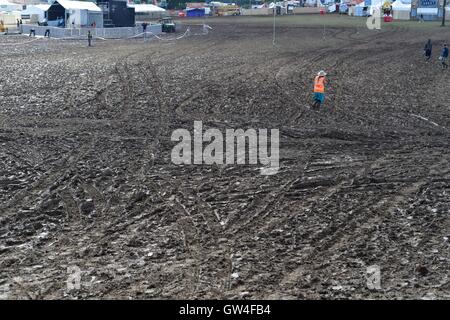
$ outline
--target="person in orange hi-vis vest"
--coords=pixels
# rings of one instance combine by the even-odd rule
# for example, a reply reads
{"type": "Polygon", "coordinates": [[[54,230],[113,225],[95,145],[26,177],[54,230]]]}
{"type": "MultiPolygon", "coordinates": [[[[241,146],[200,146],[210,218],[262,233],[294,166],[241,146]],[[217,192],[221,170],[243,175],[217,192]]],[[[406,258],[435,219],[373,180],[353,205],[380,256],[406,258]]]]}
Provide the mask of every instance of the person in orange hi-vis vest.
{"type": "Polygon", "coordinates": [[[325,86],[327,82],[326,77],[327,74],[322,69],[317,75],[314,80],[314,98],[313,96],[314,101],[313,108],[315,109],[319,108],[324,101],[325,99],[325,86]]]}

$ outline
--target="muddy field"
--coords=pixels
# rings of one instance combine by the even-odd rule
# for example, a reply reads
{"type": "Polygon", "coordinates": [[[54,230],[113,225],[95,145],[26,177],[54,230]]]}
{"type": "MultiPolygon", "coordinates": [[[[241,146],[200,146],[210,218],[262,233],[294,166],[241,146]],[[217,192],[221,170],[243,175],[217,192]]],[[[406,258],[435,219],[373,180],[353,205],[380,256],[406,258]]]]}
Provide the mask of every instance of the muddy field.
{"type": "Polygon", "coordinates": [[[99,40],[89,49],[85,41],[35,40],[19,36],[0,37],[0,297],[4,299],[104,298],[163,299],[173,298],[316,299],[326,298],[437,299],[450,298],[450,218],[450,108],[449,89],[450,71],[442,72],[436,57],[441,42],[450,39],[450,28],[413,28],[396,24],[375,32],[363,28],[326,26],[325,37],[322,26],[279,25],[276,48],[272,46],[271,24],[234,19],[208,20],[213,29],[208,35],[187,37],[179,41],[99,40]],[[260,175],[259,165],[178,166],[171,163],[171,133],[178,128],[192,129],[194,120],[202,120],[205,128],[276,128],[280,130],[280,172],[271,176],[260,175]],[[321,68],[329,72],[330,86],[323,110],[310,110],[313,77],[321,68]],[[368,289],[365,269],[378,265],[381,271],[381,289],[368,289]],[[423,63],[422,48],[428,36],[434,40],[435,50],[432,63],[423,63]],[[71,290],[66,281],[80,270],[81,286],[71,290]]]}

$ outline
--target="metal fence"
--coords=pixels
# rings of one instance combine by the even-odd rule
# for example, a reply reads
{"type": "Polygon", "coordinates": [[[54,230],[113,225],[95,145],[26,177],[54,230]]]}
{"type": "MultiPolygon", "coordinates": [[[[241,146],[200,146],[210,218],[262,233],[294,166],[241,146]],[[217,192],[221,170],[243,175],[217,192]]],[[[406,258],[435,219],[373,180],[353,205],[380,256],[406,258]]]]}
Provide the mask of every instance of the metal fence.
{"type": "MultiPolygon", "coordinates": [[[[122,39],[136,37],[143,34],[143,27],[128,27],[106,28],[63,28],[46,26],[26,25],[22,25],[22,34],[29,34],[33,29],[36,36],[44,36],[48,29],[50,32],[50,37],[55,38],[59,38],[76,39],[81,38],[85,39],[89,30],[93,37],[109,39],[122,39]]],[[[162,26],[158,23],[153,25],[148,25],[146,31],[155,34],[162,34],[162,26]]]]}

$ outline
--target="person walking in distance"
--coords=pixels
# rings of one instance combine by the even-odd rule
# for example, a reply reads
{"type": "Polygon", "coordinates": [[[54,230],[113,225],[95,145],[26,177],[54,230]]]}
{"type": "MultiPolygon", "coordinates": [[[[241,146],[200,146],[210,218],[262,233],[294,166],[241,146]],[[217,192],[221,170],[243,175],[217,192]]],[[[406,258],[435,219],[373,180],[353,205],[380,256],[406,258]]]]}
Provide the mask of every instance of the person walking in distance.
{"type": "Polygon", "coordinates": [[[443,46],[441,52],[440,58],[439,58],[441,62],[443,70],[448,68],[448,66],[447,61],[449,53],[449,48],[448,50],[447,44],[443,44],[443,46]]]}
{"type": "Polygon", "coordinates": [[[424,48],[424,53],[426,58],[426,62],[427,62],[431,59],[432,51],[432,46],[431,39],[429,39],[426,44],[424,48]]]}
{"type": "Polygon", "coordinates": [[[91,31],[89,30],[87,35],[88,41],[88,46],[90,47],[91,46],[92,36],[91,31]]]}
{"type": "Polygon", "coordinates": [[[314,80],[314,95],[313,97],[314,101],[313,105],[313,109],[318,109],[323,103],[325,99],[325,85],[327,81],[326,80],[326,75],[325,71],[321,70],[317,75],[314,80]]]}
{"type": "Polygon", "coordinates": [[[146,36],[146,32],[148,24],[149,23],[143,22],[142,25],[143,33],[143,37],[145,41],[146,36]]]}

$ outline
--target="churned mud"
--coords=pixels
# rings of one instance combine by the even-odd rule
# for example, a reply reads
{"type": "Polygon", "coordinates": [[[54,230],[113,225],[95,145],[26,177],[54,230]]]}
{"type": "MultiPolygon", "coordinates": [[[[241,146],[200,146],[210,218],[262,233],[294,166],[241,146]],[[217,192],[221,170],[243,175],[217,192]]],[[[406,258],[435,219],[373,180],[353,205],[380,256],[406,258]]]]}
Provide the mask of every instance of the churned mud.
{"type": "Polygon", "coordinates": [[[5,299],[102,298],[217,298],[280,299],[327,298],[437,299],[450,298],[449,272],[450,202],[450,125],[449,72],[441,72],[437,59],[437,44],[450,38],[449,29],[413,29],[395,26],[376,31],[352,28],[327,28],[324,39],[322,27],[280,26],[275,49],[272,45],[271,25],[245,24],[233,19],[214,25],[208,35],[187,37],[177,41],[97,40],[90,49],[85,41],[35,40],[18,36],[0,37],[0,297],[5,299]],[[172,132],[181,127],[192,131],[194,120],[203,121],[204,128],[280,129],[280,171],[272,176],[261,175],[259,165],[175,165],[171,163],[172,132]],[[310,110],[313,76],[322,68],[329,73],[327,101],[321,110],[310,110]],[[367,286],[366,268],[379,265],[382,287],[371,289],[367,286]],[[430,35],[436,44],[432,63],[424,64],[421,49],[430,35]],[[66,285],[72,270],[80,270],[80,287],[72,290],[66,285]]]}

